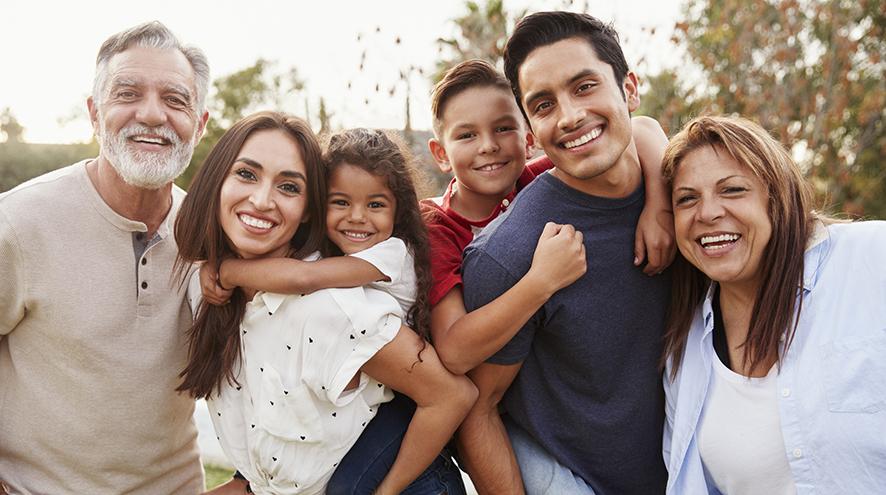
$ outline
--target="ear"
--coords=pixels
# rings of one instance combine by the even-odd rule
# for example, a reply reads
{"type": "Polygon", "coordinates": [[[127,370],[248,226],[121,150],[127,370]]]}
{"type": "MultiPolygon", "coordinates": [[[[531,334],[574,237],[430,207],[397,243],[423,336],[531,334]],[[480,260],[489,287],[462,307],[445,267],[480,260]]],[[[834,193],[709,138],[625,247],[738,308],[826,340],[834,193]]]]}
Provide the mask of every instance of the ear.
{"type": "Polygon", "coordinates": [[[299,223],[302,224],[308,223],[310,220],[310,214],[306,211],[304,211],[301,219],[299,223]]]}
{"type": "Polygon", "coordinates": [[[526,143],[526,147],[525,152],[527,160],[531,159],[534,154],[535,150],[535,140],[533,132],[527,132],[525,137],[526,143]]]}
{"type": "Polygon", "coordinates": [[[94,133],[98,133],[98,109],[96,104],[94,101],[92,96],[87,97],[87,104],[88,112],[91,123],[93,127],[94,133]]]}
{"type": "Polygon", "coordinates": [[[635,73],[630,70],[626,75],[623,84],[623,89],[628,107],[630,112],[634,112],[640,106],[640,98],[638,88],[638,79],[635,73]]]}
{"type": "Polygon", "coordinates": [[[452,167],[449,161],[448,156],[442,143],[434,137],[428,140],[428,146],[430,153],[440,170],[444,173],[449,173],[452,171],[452,167]]]}
{"type": "Polygon", "coordinates": [[[198,127],[195,139],[195,146],[202,139],[208,120],[209,115],[208,111],[204,111],[204,113],[200,117],[198,121],[198,127]]]}

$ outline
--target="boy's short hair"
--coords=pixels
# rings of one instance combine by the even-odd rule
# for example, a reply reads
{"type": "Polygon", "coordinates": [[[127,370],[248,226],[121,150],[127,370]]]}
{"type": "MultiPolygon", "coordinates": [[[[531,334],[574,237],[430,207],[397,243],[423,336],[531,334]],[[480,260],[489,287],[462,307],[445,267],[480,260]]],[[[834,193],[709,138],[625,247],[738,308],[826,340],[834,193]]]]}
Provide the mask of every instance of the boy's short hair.
{"type": "Polygon", "coordinates": [[[452,98],[468,89],[476,87],[494,87],[509,91],[511,86],[507,79],[487,61],[479,59],[471,59],[460,63],[448,70],[443,77],[435,86],[432,92],[431,108],[433,116],[433,126],[437,139],[441,138],[443,116],[447,102],[452,98]]]}
{"type": "Polygon", "coordinates": [[[611,66],[620,89],[628,71],[627,63],[620,45],[617,33],[611,24],[606,24],[594,17],[587,14],[567,12],[540,12],[525,17],[516,25],[513,33],[507,42],[504,53],[504,71],[521,111],[526,116],[521,101],[522,93],[519,86],[518,73],[520,67],[533,50],[567,39],[576,37],[586,40],[595,51],[599,59],[611,66]]]}

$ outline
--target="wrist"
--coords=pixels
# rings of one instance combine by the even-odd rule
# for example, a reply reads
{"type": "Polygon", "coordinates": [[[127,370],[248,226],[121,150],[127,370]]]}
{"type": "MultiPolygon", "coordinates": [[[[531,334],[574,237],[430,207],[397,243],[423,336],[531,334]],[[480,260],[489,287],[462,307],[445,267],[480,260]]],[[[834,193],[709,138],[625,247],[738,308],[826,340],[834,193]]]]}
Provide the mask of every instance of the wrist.
{"type": "Polygon", "coordinates": [[[552,284],[550,276],[540,273],[532,268],[531,267],[523,279],[527,286],[537,298],[537,300],[533,301],[543,305],[559,288],[552,284]]]}

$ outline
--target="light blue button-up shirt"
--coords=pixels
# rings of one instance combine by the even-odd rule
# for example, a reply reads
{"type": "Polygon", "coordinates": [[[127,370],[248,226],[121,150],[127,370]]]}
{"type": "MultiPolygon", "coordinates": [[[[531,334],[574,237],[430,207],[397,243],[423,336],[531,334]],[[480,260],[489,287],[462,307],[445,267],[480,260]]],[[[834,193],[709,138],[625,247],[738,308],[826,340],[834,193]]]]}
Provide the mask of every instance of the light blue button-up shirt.
{"type": "MultiPolygon", "coordinates": [[[[818,227],[805,254],[801,313],[794,339],[781,364],[777,379],[778,404],[785,451],[798,494],[856,494],[883,493],[886,488],[886,222],[872,221],[818,227]]],[[[697,311],[689,333],[681,367],[675,380],[670,381],[670,362],[664,376],[667,416],[663,441],[663,453],[669,476],[667,490],[669,494],[719,493],[706,473],[698,449],[697,429],[705,408],[715,355],[712,341],[713,321],[711,289],[697,311]]]]}

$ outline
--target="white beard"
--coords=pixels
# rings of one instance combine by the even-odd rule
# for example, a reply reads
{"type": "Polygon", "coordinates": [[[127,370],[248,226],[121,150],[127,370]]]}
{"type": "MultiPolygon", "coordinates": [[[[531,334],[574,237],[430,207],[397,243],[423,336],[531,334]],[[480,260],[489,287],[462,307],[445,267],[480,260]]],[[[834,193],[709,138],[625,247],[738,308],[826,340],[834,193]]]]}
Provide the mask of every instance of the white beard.
{"type": "Polygon", "coordinates": [[[130,124],[115,134],[109,133],[99,117],[99,134],[100,152],[110,163],[119,175],[127,184],[146,189],[158,189],[170,183],[187,168],[194,150],[194,138],[184,143],[173,130],[165,126],[149,127],[136,123],[130,124]],[[172,144],[170,149],[152,152],[135,149],[130,146],[130,136],[149,134],[161,136],[172,144]]]}

